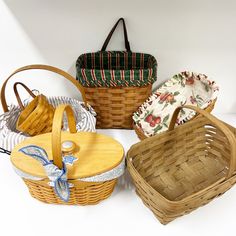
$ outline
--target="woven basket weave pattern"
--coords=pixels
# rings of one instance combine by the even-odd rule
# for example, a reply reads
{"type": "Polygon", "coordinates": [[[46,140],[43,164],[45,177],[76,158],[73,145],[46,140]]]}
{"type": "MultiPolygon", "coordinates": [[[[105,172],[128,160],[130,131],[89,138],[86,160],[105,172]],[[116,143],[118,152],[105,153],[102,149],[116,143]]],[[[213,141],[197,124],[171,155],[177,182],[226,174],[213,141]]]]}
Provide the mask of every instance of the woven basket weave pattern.
{"type": "MultiPolygon", "coordinates": [[[[146,205],[152,210],[161,223],[166,224],[178,217],[188,213],[197,208],[207,203],[216,197],[219,196],[229,189],[236,181],[235,172],[231,176],[227,176],[230,168],[232,156],[235,151],[229,142],[225,134],[213,123],[201,115],[198,115],[194,120],[175,128],[174,130],[166,132],[145,140],[131,148],[128,154],[127,159],[128,168],[134,182],[138,194],[146,205]]],[[[227,125],[231,132],[230,137],[233,132],[235,144],[236,133],[235,128],[227,125]]],[[[231,167],[235,171],[235,166],[231,167]]]]}
{"type": "Polygon", "coordinates": [[[81,205],[89,205],[96,204],[105,199],[109,197],[112,193],[117,181],[116,179],[104,182],[96,183],[87,183],[81,184],[75,183],[74,187],[70,188],[70,200],[67,202],[62,201],[55,193],[52,187],[51,188],[45,180],[39,181],[35,181],[24,179],[24,181],[28,188],[31,196],[43,202],[53,204],[58,204],[81,205]]]}
{"type": "Polygon", "coordinates": [[[86,98],[89,104],[93,107],[97,114],[97,128],[124,128],[128,129],[132,128],[132,116],[133,112],[135,112],[142,102],[146,100],[150,96],[151,92],[151,85],[141,87],[135,87],[113,88],[88,88],[84,87],[86,98]]]}
{"type": "Polygon", "coordinates": [[[19,117],[19,119],[17,123],[17,129],[32,136],[44,133],[51,132],[52,130],[52,125],[54,112],[55,110],[52,105],[49,104],[45,96],[41,95],[39,95],[22,111],[19,117]]]}

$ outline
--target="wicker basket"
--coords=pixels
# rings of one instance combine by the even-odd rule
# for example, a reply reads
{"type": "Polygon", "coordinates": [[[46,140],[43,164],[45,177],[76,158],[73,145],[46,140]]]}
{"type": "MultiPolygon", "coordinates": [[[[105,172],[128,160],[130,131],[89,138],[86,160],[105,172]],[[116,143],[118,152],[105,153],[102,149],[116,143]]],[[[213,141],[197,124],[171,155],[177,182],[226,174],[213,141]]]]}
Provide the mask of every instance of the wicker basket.
{"type": "Polygon", "coordinates": [[[94,108],[97,114],[97,128],[121,128],[132,129],[132,115],[143,102],[148,98],[151,93],[152,85],[156,79],[157,63],[155,58],[148,54],[132,52],[131,53],[124,19],[120,18],[110,32],[100,52],[82,54],[78,59],[76,64],[77,72],[77,78],[84,88],[86,99],[94,108]],[[125,44],[127,52],[119,51],[105,51],[113,33],[120,21],[122,21],[124,30],[125,44]]]}
{"type": "Polygon", "coordinates": [[[110,88],[90,88],[84,87],[85,95],[86,99],[92,107],[93,107],[97,114],[97,128],[119,128],[130,129],[132,126],[132,115],[143,102],[148,98],[151,93],[152,85],[147,85],[149,86],[137,87],[110,88]]]}
{"type": "Polygon", "coordinates": [[[188,213],[199,207],[204,205],[219,196],[232,187],[236,180],[235,170],[236,158],[236,129],[233,127],[222,122],[207,112],[196,107],[192,106],[182,106],[186,108],[192,109],[200,114],[193,120],[187,123],[174,128],[177,117],[182,107],[176,109],[173,115],[168,131],[159,134],[144,140],[139,143],[132,146],[127,155],[127,164],[138,194],[141,198],[146,206],[151,209],[162,224],[166,224],[178,217],[188,213]]]}
{"type": "Polygon", "coordinates": [[[14,84],[14,92],[21,110],[22,110],[18,118],[16,126],[17,130],[28,134],[32,136],[44,133],[51,132],[54,113],[55,111],[54,107],[50,104],[48,103],[47,98],[43,95],[42,94],[37,96],[35,96],[27,86],[22,83],[18,82],[14,84]],[[31,96],[33,99],[25,108],[21,100],[17,89],[17,85],[21,85],[31,96]]]}
{"type": "MultiPolygon", "coordinates": [[[[133,128],[135,131],[137,135],[140,140],[144,140],[145,139],[149,137],[145,135],[143,131],[140,127],[133,123],[133,128]]],[[[214,108],[216,100],[217,99],[213,100],[209,106],[204,109],[206,111],[210,113],[214,108]]],[[[193,117],[193,119],[197,117],[199,115],[195,115],[197,116],[193,117]]]]}
{"type": "MultiPolygon", "coordinates": [[[[71,75],[64,71],[55,67],[46,65],[30,65],[19,68],[8,77],[3,84],[1,90],[1,99],[2,107],[5,113],[0,115],[0,147],[4,150],[11,151],[15,145],[19,143],[28,137],[28,135],[22,132],[19,132],[17,128],[17,120],[20,126],[24,120],[28,115],[29,108],[35,107],[36,103],[40,100],[40,103],[45,102],[48,109],[40,109],[39,113],[41,114],[39,121],[35,120],[34,123],[37,131],[39,123],[44,127],[44,122],[48,124],[48,120],[52,121],[52,117],[47,114],[51,113],[47,110],[52,108],[47,104],[51,104],[54,109],[61,104],[70,104],[75,112],[76,120],[77,126],[76,124],[77,131],[96,132],[96,117],[95,119],[96,114],[92,107],[87,103],[84,92],[83,87],[71,75]],[[12,104],[8,106],[6,102],[6,87],[8,82],[13,76],[28,70],[44,70],[55,73],[57,76],[59,75],[63,77],[74,85],[82,95],[83,101],[73,98],[61,96],[53,96],[47,97],[47,102],[44,96],[41,95],[37,97],[38,101],[35,98],[35,94],[30,91],[24,84],[20,83],[16,83],[14,87],[14,91],[16,95],[18,102],[18,106],[12,104]],[[34,99],[31,103],[29,98],[22,103],[17,90],[17,86],[18,84],[23,86],[34,99]],[[20,113],[21,115],[20,119],[19,119],[20,113]]],[[[47,125],[47,131],[41,127],[40,129],[43,133],[51,131],[51,126],[47,125]]],[[[30,125],[32,128],[32,124],[27,123],[26,125],[30,125]]]]}
{"type": "MultiPolygon", "coordinates": [[[[160,133],[167,130],[170,120],[175,108],[182,105],[193,105],[205,110],[210,113],[214,108],[219,88],[214,81],[208,79],[207,75],[190,72],[185,71],[175,75],[160,86],[139,108],[133,115],[133,127],[138,137],[142,140],[146,138],[160,133]],[[156,124],[155,119],[158,119],[156,124]]],[[[179,125],[187,122],[197,116],[193,111],[187,111],[183,110],[177,120],[176,124],[179,125]]]]}
{"type": "MultiPolygon", "coordinates": [[[[46,203],[63,204],[77,204],[82,205],[95,204],[110,196],[116,184],[118,176],[122,174],[120,170],[117,174],[117,167],[124,168],[124,162],[123,157],[124,153],[121,145],[111,138],[104,135],[88,132],[84,132],[76,133],[76,125],[72,108],[68,105],[60,105],[56,110],[54,115],[52,133],[42,134],[28,139],[17,145],[12,152],[11,156],[11,160],[16,171],[23,179],[25,183],[28,187],[31,195],[35,198],[46,203]],[[48,173],[38,161],[40,153],[47,153],[48,157],[48,162],[45,166],[51,163],[64,173],[67,175],[68,187],[70,191],[68,200],[61,199],[54,186],[56,185],[47,174],[48,173]],[[70,132],[61,131],[61,126],[63,119],[63,112],[66,111],[70,132]],[[35,148],[39,149],[40,144],[40,151],[34,152],[31,151],[31,155],[27,155],[25,151],[21,152],[22,148],[35,148]],[[109,176],[105,178],[101,174],[109,172],[109,176]],[[71,161],[65,162],[67,156],[71,161]],[[63,147],[66,142],[68,147],[63,147]],[[72,144],[69,148],[68,143],[72,144]],[[92,144],[94,148],[91,149],[92,144]],[[35,158],[28,158],[30,156],[35,158]]],[[[53,169],[51,166],[49,169],[53,169]]]]}

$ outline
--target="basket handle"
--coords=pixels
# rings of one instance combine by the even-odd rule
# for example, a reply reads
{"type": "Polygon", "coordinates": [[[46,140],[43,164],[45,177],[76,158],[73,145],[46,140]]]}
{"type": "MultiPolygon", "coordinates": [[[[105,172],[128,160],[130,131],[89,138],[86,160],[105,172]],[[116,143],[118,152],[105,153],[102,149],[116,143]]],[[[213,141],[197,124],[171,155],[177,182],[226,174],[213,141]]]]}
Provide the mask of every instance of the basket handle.
{"type": "Polygon", "coordinates": [[[72,76],[66,72],[58,68],[52,66],[46,65],[37,64],[33,65],[30,65],[22,67],[13,72],[5,81],[2,86],[0,94],[1,102],[4,112],[6,112],[8,111],[8,107],[6,102],[5,91],[8,80],[14,75],[20,72],[28,70],[35,69],[45,70],[53,72],[62,76],[73,83],[77,88],[80,92],[82,96],[83,102],[84,100],[86,107],[87,105],[87,103],[84,90],[81,84],[72,76]]]}
{"type": "Polygon", "coordinates": [[[174,129],[177,118],[179,113],[181,109],[185,108],[193,110],[202,115],[210,121],[224,133],[230,144],[231,148],[231,156],[230,160],[229,169],[227,176],[227,178],[229,178],[234,174],[236,162],[236,139],[234,135],[226,125],[218,119],[212,115],[208,112],[195,106],[188,105],[184,105],[177,108],[175,110],[172,116],[168,130],[171,131],[174,129]]]}
{"type": "Polygon", "coordinates": [[[105,51],[110,40],[116,28],[120,21],[124,22],[123,23],[123,29],[124,33],[125,45],[126,51],[130,52],[131,51],[130,46],[128,39],[128,36],[125,22],[124,18],[119,18],[119,19],[113,27],[107,37],[102,47],[101,51],[105,51]]]}
{"type": "Polygon", "coordinates": [[[53,120],[52,133],[52,150],[53,162],[58,168],[62,169],[63,165],[62,160],[61,138],[61,130],[63,118],[63,114],[65,110],[66,113],[68,122],[69,129],[71,133],[76,133],[76,122],[75,120],[74,113],[70,105],[68,105],[62,104],[64,105],[60,105],[56,108],[53,120]]]}
{"type": "Polygon", "coordinates": [[[16,82],[13,87],[15,96],[16,96],[17,101],[22,111],[24,108],[24,106],[19,95],[18,91],[17,86],[20,85],[27,91],[32,98],[35,98],[36,97],[34,93],[24,84],[20,82],[16,82]]]}

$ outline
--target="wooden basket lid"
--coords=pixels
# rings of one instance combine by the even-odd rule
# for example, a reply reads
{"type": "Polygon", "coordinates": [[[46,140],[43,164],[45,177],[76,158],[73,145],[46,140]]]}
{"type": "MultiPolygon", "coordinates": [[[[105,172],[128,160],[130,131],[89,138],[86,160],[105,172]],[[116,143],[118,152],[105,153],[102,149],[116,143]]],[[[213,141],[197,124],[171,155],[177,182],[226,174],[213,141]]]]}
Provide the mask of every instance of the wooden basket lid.
{"type": "Polygon", "coordinates": [[[32,137],[25,140],[14,148],[11,155],[11,160],[14,167],[30,175],[45,178],[47,177],[44,168],[40,162],[29,156],[19,151],[20,148],[31,145],[39,146],[44,149],[47,153],[49,160],[53,160],[54,164],[61,168],[60,164],[61,160],[61,145],[67,141],[71,141],[75,146],[73,149],[72,154],[77,160],[71,165],[67,165],[68,175],[68,179],[76,179],[94,176],[110,170],[120,164],[124,156],[124,151],[122,145],[111,137],[104,135],[95,133],[87,132],[72,133],[71,124],[69,113],[73,114],[71,107],[67,105],[61,105],[56,111],[54,117],[53,128],[52,133],[48,133],[32,137]],[[64,131],[61,132],[61,122],[64,110],[67,111],[70,132],[64,131]],[[54,125],[55,121],[57,121],[57,126],[54,125]],[[60,130],[58,134],[55,129],[60,130]],[[59,114],[60,119],[57,118],[59,114]],[[57,146],[58,142],[60,147],[57,146]]]}

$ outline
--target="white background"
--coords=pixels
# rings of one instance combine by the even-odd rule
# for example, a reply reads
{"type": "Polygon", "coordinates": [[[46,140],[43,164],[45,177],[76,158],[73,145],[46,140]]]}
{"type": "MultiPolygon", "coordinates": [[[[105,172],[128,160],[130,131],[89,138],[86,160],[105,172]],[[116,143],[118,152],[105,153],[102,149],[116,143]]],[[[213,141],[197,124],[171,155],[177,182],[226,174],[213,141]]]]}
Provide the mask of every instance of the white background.
{"type": "MultiPolygon", "coordinates": [[[[0,84],[16,68],[29,64],[40,63],[54,65],[75,75],[75,61],[81,53],[99,50],[111,28],[117,19],[122,16],[126,19],[130,42],[132,50],[154,54],[159,64],[158,73],[158,80],[154,87],[174,74],[184,70],[189,70],[205,73],[220,85],[220,93],[214,113],[231,124],[236,125],[236,110],[235,87],[236,49],[236,1],[230,0],[134,0],[66,0],[0,0],[0,84]]],[[[161,225],[136,195],[127,176],[123,177],[111,198],[96,206],[86,207],[75,207],[47,205],[32,199],[23,183],[13,171],[7,156],[1,155],[0,160],[0,235],[45,235],[49,234],[65,235],[119,235],[123,234],[144,235],[222,235],[235,232],[236,192],[235,187],[217,200],[202,208],[165,226],[161,225]]],[[[36,88],[47,95],[62,95],[78,97],[78,92],[69,82],[39,71],[23,73],[15,77],[15,81],[21,79],[31,88],[36,88]]],[[[115,131],[102,131],[113,136],[123,144],[127,150],[130,145],[138,141],[133,131],[115,131]]],[[[109,48],[115,50],[124,48],[124,42],[120,26],[111,41],[109,48]]],[[[15,102],[12,90],[12,82],[7,89],[7,101],[15,102]]]]}

